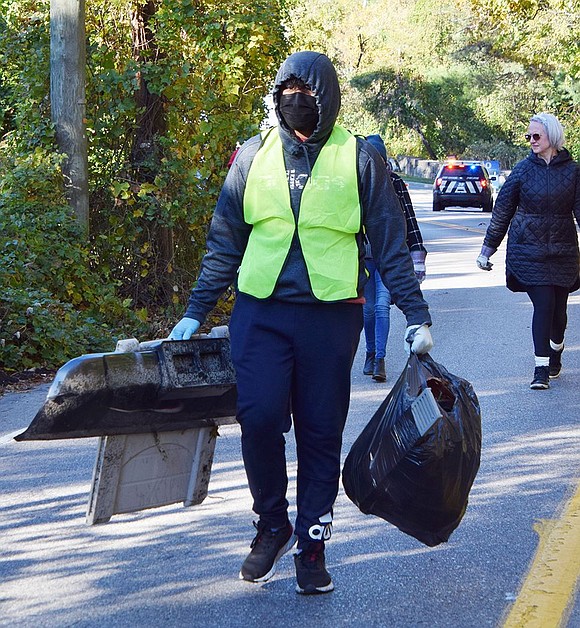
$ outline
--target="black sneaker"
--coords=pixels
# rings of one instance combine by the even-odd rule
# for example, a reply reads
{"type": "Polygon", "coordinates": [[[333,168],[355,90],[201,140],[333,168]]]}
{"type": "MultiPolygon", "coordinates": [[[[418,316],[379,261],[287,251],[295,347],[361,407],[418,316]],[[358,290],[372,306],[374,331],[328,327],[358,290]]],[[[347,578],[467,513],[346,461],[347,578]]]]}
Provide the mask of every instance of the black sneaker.
{"type": "Polygon", "coordinates": [[[308,595],[326,593],[334,590],[334,586],[332,582],[331,577],[325,567],[324,546],[322,543],[310,543],[298,553],[294,555],[297,581],[296,589],[297,593],[308,595]]]}
{"type": "Polygon", "coordinates": [[[374,352],[370,353],[366,352],[365,362],[363,368],[363,374],[366,375],[371,375],[373,374],[374,364],[375,353],[374,352]]]}
{"type": "Polygon", "coordinates": [[[264,582],[268,580],[275,574],[276,564],[283,555],[292,548],[296,541],[292,525],[288,522],[284,527],[274,531],[266,526],[263,522],[252,522],[258,531],[250,546],[251,550],[241,567],[239,578],[251,582],[264,582]]]}
{"type": "Polygon", "coordinates": [[[534,378],[530,385],[530,389],[547,389],[550,387],[549,382],[549,374],[550,370],[549,366],[539,366],[535,367],[534,374],[534,378]]]}
{"type": "Polygon", "coordinates": [[[550,349],[549,366],[549,378],[557,378],[560,374],[562,366],[561,362],[561,358],[563,350],[557,351],[550,349]]]}

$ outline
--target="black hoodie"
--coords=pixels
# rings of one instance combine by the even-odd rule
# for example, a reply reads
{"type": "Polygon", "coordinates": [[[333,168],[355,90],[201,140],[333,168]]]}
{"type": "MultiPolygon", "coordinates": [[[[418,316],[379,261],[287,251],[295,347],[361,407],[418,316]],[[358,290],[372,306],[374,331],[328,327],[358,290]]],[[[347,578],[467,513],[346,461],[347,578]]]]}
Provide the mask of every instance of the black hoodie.
{"type": "MultiPolygon", "coordinates": [[[[282,65],[277,74],[273,91],[274,106],[279,121],[278,132],[282,141],[293,213],[298,214],[302,191],[320,151],[333,129],[340,107],[340,90],[334,66],[326,56],[317,52],[303,51],[291,55],[282,65]],[[281,84],[292,76],[305,82],[315,94],[319,113],[319,123],[307,141],[302,142],[285,123],[279,112],[281,84]]],[[[375,259],[385,283],[389,287],[394,301],[406,316],[408,324],[431,323],[429,312],[414,273],[412,261],[406,243],[406,226],[397,198],[381,157],[374,147],[361,138],[357,138],[359,194],[363,214],[362,219],[375,259]]],[[[207,241],[208,251],[204,258],[199,278],[189,300],[186,316],[203,322],[221,295],[235,280],[252,227],[244,221],[243,200],[248,171],[262,140],[260,134],[245,142],[240,149],[229,171],[216,206],[207,241]]],[[[294,303],[322,303],[313,296],[299,242],[296,235],[271,298],[294,303]]],[[[365,280],[363,232],[356,237],[359,244],[359,292],[362,297],[365,280]]]]}

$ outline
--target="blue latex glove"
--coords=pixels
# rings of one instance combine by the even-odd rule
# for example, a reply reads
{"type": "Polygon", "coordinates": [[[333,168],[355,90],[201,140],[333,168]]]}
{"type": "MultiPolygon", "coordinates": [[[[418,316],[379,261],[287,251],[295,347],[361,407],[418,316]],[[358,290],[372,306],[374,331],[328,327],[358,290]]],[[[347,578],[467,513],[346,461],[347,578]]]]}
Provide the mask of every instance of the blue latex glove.
{"type": "Polygon", "coordinates": [[[169,340],[187,340],[191,338],[191,336],[197,332],[200,326],[200,322],[195,319],[187,317],[183,317],[174,327],[169,336],[169,340]]]}
{"type": "Polygon", "coordinates": [[[405,350],[410,356],[410,353],[421,354],[428,353],[432,348],[434,344],[428,325],[422,324],[424,325],[412,325],[407,327],[405,333],[405,350]]]}

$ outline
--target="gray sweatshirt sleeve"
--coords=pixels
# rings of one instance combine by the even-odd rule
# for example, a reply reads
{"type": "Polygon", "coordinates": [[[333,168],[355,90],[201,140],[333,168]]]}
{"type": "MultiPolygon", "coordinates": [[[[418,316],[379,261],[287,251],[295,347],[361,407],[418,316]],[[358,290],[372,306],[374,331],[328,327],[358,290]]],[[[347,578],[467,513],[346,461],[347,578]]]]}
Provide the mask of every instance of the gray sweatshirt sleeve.
{"type": "Polygon", "coordinates": [[[361,200],[363,208],[363,220],[374,259],[377,265],[383,281],[390,291],[395,303],[404,314],[408,325],[425,323],[431,325],[431,320],[427,303],[424,299],[414,272],[413,263],[406,241],[407,237],[405,219],[390,178],[377,152],[364,141],[359,152],[359,169],[361,180],[361,200]]]}
{"type": "Polygon", "coordinates": [[[251,231],[251,226],[244,221],[243,200],[246,179],[251,163],[259,145],[259,135],[244,144],[240,149],[228,173],[217,202],[207,238],[207,252],[203,259],[199,276],[190,296],[185,316],[195,319],[203,323],[208,314],[215,306],[219,298],[235,280],[251,231]]]}

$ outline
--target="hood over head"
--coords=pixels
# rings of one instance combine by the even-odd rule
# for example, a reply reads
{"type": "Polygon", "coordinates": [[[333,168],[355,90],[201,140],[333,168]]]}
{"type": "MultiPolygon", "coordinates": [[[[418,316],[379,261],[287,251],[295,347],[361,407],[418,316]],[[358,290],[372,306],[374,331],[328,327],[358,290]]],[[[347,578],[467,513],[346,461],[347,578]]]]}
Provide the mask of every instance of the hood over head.
{"type": "Polygon", "coordinates": [[[314,93],[318,109],[319,117],[318,125],[309,139],[309,142],[324,139],[329,135],[336,121],[341,103],[339,83],[335,68],[329,58],[324,54],[311,51],[300,51],[292,54],[285,60],[278,71],[273,90],[273,100],[277,117],[281,127],[293,135],[293,133],[280,114],[279,109],[282,83],[293,77],[301,80],[308,85],[314,93]]]}

